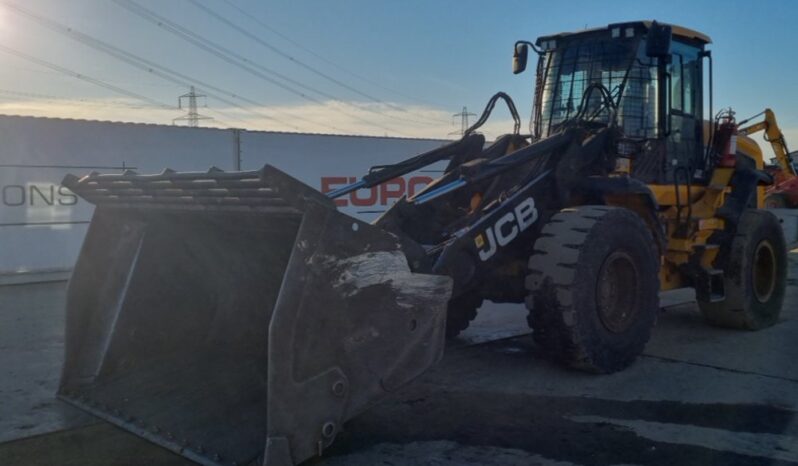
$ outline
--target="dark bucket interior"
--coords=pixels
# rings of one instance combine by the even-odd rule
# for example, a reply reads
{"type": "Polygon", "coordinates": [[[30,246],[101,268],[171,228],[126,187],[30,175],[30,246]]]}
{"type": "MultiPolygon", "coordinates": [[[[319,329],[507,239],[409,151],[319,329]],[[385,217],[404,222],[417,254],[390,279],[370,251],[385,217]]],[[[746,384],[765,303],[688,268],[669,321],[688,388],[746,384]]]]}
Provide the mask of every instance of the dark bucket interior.
{"type": "Polygon", "coordinates": [[[271,216],[199,212],[153,212],[116,209],[98,209],[70,285],[67,314],[67,354],[60,391],[62,397],[197,461],[210,464],[247,464],[263,452],[267,415],[267,340],[269,323],[302,216],[271,216]]]}

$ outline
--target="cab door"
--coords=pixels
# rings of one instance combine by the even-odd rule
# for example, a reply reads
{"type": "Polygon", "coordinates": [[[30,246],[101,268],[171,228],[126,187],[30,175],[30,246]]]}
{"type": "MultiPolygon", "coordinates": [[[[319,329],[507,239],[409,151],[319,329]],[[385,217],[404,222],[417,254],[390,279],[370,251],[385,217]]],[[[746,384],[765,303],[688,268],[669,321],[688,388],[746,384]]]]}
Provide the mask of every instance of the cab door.
{"type": "Polygon", "coordinates": [[[668,67],[669,85],[669,113],[667,125],[668,136],[667,138],[668,166],[666,170],[670,182],[689,183],[702,180],[703,173],[702,108],[701,88],[702,62],[699,56],[700,48],[674,40],[672,47],[671,62],[668,67]]]}

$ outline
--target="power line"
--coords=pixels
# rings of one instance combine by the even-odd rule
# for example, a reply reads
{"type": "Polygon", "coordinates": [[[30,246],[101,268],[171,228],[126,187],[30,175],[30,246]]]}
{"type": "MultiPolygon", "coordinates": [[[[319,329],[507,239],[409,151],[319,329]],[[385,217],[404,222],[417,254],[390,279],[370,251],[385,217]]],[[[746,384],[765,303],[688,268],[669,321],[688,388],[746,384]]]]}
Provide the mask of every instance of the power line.
{"type": "MultiPolygon", "coordinates": [[[[32,12],[16,5],[5,2],[1,2],[11,10],[53,31],[59,33],[101,52],[105,53],[119,60],[184,88],[196,83],[205,88],[205,92],[215,99],[254,115],[289,126],[299,131],[299,128],[258,111],[242,106],[223,97],[211,93],[206,90],[211,89],[217,92],[258,107],[266,107],[266,105],[212,85],[138,56],[55,21],[32,12]]],[[[336,127],[314,122],[301,117],[285,114],[287,116],[339,131],[336,127]]]]}
{"type": "MultiPolygon", "coordinates": [[[[228,91],[140,57],[57,22],[5,1],[0,1],[13,11],[45,27],[104,53],[133,66],[183,87],[188,87],[194,83],[249,104],[260,107],[266,107],[266,105],[232,92],[228,91]]],[[[206,91],[213,98],[251,114],[290,126],[297,130],[301,130],[296,126],[283,122],[261,112],[242,106],[220,96],[206,91]]],[[[158,107],[174,108],[165,104],[115,86],[111,90],[134,98],[152,103],[157,102],[158,107]]],[[[101,81],[87,76],[79,77],[79,73],[69,70],[55,68],[33,61],[41,66],[46,66],[60,74],[85,80],[94,79],[93,84],[100,85],[101,81]]],[[[285,112],[276,112],[290,118],[307,122],[314,125],[324,126],[338,132],[342,132],[339,128],[285,112]]],[[[216,110],[212,111],[224,116],[229,119],[245,122],[239,118],[216,110]]],[[[27,56],[30,60],[35,58],[27,56]]]]}
{"type": "MultiPolygon", "coordinates": [[[[197,0],[187,0],[193,5],[224,24],[245,36],[295,64],[337,85],[369,100],[386,106],[395,110],[402,112],[410,113],[406,109],[397,106],[366,93],[300,60],[287,53],[244,28],[238,25],[204,5],[197,0]]],[[[418,119],[414,120],[410,120],[389,115],[385,115],[390,117],[418,124],[418,119]]]]}
{"type": "MultiPolygon", "coordinates": [[[[138,7],[154,15],[155,14],[137,5],[129,7],[117,1],[115,2],[144,19],[154,23],[159,27],[224,60],[229,63],[244,69],[260,78],[272,83],[291,92],[302,94],[302,93],[268,77],[250,68],[227,57],[221,52],[215,50],[211,47],[203,44],[198,35],[196,39],[191,37],[192,33],[186,30],[175,24],[165,24],[169,21],[160,17],[148,17],[147,12],[139,12],[129,9],[138,7]]],[[[329,128],[335,131],[344,132],[338,128],[327,124],[309,120],[303,117],[285,112],[277,112],[283,115],[313,124],[329,128]]],[[[217,88],[194,78],[190,78],[177,72],[169,70],[173,74],[194,81],[203,85],[204,87],[219,90],[217,88]]],[[[237,95],[236,98],[254,105],[266,106],[237,95]]],[[[259,114],[267,118],[272,119],[274,118],[261,114],[259,114]]],[[[324,104],[321,102],[316,100],[317,103],[324,104]]],[[[167,69],[164,66],[159,68],[167,69]]]]}
{"type": "MultiPolygon", "coordinates": [[[[334,96],[299,82],[283,74],[270,69],[243,56],[223,46],[213,42],[161,16],[131,0],[114,0],[114,2],[131,12],[153,23],[157,26],[220,58],[225,61],[304,99],[325,106],[324,102],[265,75],[252,67],[254,67],[299,87],[309,90],[334,101],[340,100],[334,96]]],[[[346,112],[339,110],[340,113],[347,115],[363,123],[400,134],[402,133],[374,122],[346,112]]]]}
{"type": "Polygon", "coordinates": [[[362,81],[382,89],[386,91],[416,102],[417,97],[413,97],[391,88],[385,86],[378,81],[369,78],[354,72],[349,69],[330,60],[323,55],[318,53],[296,41],[290,37],[277,30],[257,17],[234,3],[230,0],[222,0],[228,5],[245,17],[289,43],[322,61],[362,81]]]}
{"type": "Polygon", "coordinates": [[[61,73],[81,80],[126,96],[149,103],[157,107],[168,109],[174,109],[175,107],[156,100],[99,80],[52,63],[32,56],[0,44],[0,50],[14,56],[61,73]]]}
{"type": "Polygon", "coordinates": [[[382,103],[380,100],[342,82],[334,78],[299,60],[266,42],[256,35],[241,27],[197,1],[198,0],[186,0],[190,3],[214,18],[279,55],[315,74],[333,83],[350,91],[375,102],[382,103]]]}
{"type": "MultiPolygon", "coordinates": [[[[274,79],[253,68],[253,66],[293,84],[310,90],[333,100],[340,100],[329,94],[301,83],[293,79],[250,60],[179,25],[130,0],[112,0],[116,3],[136,15],[214,55],[221,59],[304,99],[324,106],[325,103],[274,79]]],[[[374,122],[346,112],[338,111],[366,124],[399,134],[403,133],[374,122]]]]}

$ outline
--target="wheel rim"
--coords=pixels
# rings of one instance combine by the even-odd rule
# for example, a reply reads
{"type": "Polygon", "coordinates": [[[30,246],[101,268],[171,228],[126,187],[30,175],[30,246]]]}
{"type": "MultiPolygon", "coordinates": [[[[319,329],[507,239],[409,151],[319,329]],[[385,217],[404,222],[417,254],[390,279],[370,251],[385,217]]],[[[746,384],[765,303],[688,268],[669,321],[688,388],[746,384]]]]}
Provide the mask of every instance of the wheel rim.
{"type": "Polygon", "coordinates": [[[628,329],[635,320],[638,312],[637,298],[638,282],[638,272],[634,262],[630,255],[622,251],[615,251],[608,256],[602,265],[598,278],[596,298],[599,318],[606,329],[614,333],[621,333],[628,329]]]}
{"type": "Polygon", "coordinates": [[[771,297],[776,287],[776,258],[774,250],[769,241],[765,240],[758,244],[754,254],[754,258],[752,270],[752,279],[755,296],[760,303],[766,303],[771,297]]]}

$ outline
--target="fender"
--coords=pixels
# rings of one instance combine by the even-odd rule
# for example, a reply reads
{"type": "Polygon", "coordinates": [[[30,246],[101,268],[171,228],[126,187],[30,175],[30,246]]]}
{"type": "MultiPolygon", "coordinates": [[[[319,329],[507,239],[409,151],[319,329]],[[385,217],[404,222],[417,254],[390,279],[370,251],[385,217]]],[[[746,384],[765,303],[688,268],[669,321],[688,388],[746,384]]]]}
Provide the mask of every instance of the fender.
{"type": "Polygon", "coordinates": [[[650,187],[638,179],[626,177],[588,177],[580,182],[578,188],[593,198],[602,200],[609,196],[627,195],[640,199],[645,207],[646,212],[639,212],[651,229],[657,241],[660,252],[665,251],[667,244],[667,238],[663,226],[656,217],[659,205],[650,187]]]}

